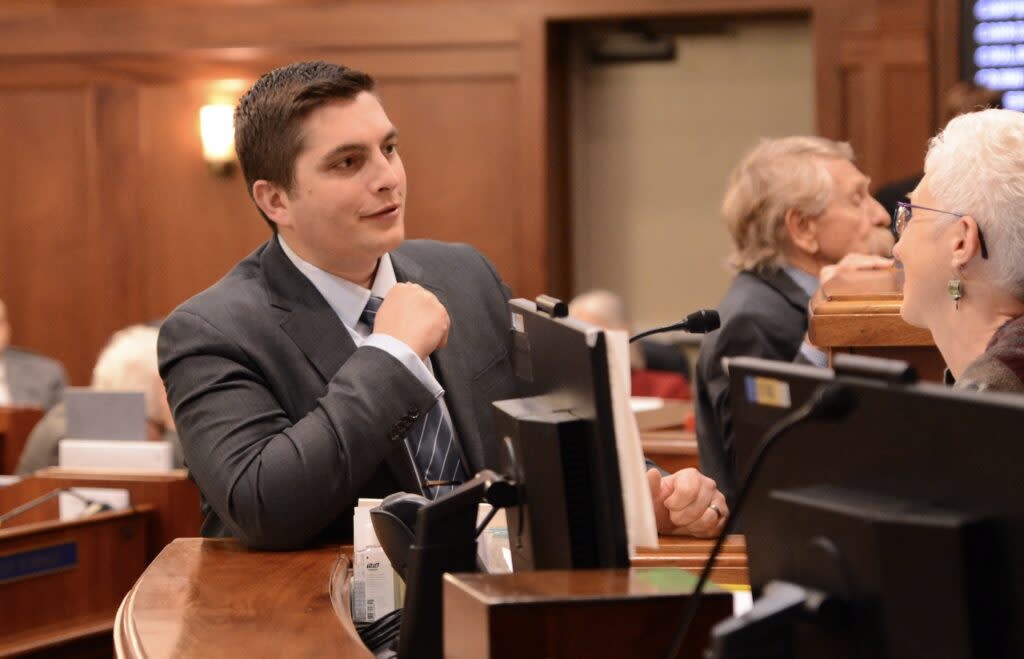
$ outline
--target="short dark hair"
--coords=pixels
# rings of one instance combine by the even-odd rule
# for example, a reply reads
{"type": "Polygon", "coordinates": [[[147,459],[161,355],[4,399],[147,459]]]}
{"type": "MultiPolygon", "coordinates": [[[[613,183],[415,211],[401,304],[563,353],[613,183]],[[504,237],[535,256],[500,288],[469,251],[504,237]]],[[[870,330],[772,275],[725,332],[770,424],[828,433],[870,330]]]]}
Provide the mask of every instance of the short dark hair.
{"type": "MultiPolygon", "coordinates": [[[[351,100],[363,91],[374,92],[376,82],[368,74],[342,66],[321,61],[297,62],[271,71],[262,76],[241,98],[234,114],[235,147],[250,196],[254,182],[264,180],[277,184],[290,192],[294,183],[294,167],[296,159],[303,146],[300,126],[303,120],[318,107],[336,100],[351,100]]],[[[260,212],[276,234],[277,226],[260,209],[260,212]]]]}

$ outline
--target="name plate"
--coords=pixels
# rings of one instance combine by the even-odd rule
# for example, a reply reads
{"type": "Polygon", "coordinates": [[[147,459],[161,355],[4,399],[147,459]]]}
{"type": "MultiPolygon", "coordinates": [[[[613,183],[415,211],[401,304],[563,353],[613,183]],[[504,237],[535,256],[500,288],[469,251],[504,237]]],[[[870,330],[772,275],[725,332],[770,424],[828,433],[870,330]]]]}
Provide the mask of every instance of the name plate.
{"type": "Polygon", "coordinates": [[[0,585],[19,580],[71,569],[77,566],[77,543],[69,542],[50,546],[40,547],[0,556],[0,585]]]}

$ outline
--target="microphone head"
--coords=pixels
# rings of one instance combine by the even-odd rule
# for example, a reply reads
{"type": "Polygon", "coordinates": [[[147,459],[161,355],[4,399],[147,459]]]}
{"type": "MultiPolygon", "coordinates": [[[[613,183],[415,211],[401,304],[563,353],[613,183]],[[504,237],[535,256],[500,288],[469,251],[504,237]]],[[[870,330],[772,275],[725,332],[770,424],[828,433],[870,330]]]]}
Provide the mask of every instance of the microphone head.
{"type": "Polygon", "coordinates": [[[702,309],[688,315],[683,322],[684,327],[689,333],[704,334],[715,330],[720,327],[720,318],[719,314],[716,310],[708,309],[702,309]]]}

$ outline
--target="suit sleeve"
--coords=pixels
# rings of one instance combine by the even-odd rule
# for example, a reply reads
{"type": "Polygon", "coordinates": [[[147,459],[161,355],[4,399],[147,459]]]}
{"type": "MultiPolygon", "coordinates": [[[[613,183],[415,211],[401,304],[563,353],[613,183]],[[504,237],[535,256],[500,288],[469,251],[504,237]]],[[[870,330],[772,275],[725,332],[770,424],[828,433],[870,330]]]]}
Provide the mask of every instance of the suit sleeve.
{"type": "Polygon", "coordinates": [[[292,549],[306,544],[354,503],[359,492],[391,450],[398,450],[411,422],[434,402],[432,394],[396,359],[376,347],[359,347],[331,379],[324,394],[304,417],[292,422],[243,348],[200,315],[178,310],[162,326],[159,343],[160,365],[189,469],[207,501],[227,528],[247,546],[274,549],[292,549]]]}
{"type": "Polygon", "coordinates": [[[788,353],[775,333],[757,316],[742,314],[733,318],[719,330],[714,347],[714,352],[703,366],[702,379],[707,398],[707,408],[711,413],[711,418],[702,420],[711,427],[714,437],[699,435],[702,471],[714,480],[727,499],[728,505],[732,506],[737,480],[729,377],[722,365],[722,358],[744,356],[791,361],[795,354],[788,353]]]}

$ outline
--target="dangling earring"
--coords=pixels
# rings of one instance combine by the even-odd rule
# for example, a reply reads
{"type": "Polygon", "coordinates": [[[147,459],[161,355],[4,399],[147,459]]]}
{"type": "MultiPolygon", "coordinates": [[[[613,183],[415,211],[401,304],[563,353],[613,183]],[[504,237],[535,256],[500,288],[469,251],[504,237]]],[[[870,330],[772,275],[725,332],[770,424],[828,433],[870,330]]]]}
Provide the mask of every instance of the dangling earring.
{"type": "Polygon", "coordinates": [[[963,298],[964,294],[963,284],[960,278],[956,278],[948,281],[947,288],[948,293],[955,303],[956,310],[959,310],[959,301],[963,298]]]}

